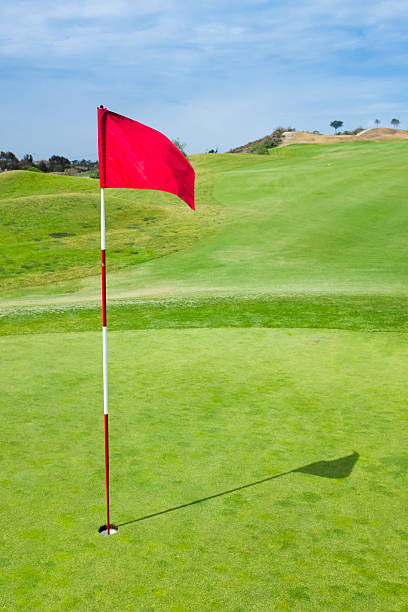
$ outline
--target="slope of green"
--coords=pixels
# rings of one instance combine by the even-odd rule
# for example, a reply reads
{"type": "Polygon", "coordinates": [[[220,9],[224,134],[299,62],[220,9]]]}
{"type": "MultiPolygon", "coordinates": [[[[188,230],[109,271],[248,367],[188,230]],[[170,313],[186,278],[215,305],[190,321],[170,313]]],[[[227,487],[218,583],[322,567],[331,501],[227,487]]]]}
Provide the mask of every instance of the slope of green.
{"type": "MultiPolygon", "coordinates": [[[[3,291],[53,283],[67,279],[74,280],[99,272],[99,182],[88,179],[15,171],[0,174],[0,287],[3,291]]],[[[111,270],[130,266],[186,248],[201,238],[217,221],[217,214],[211,201],[207,201],[204,213],[199,219],[174,196],[162,193],[125,190],[110,190],[107,217],[108,257],[111,270]]]]}
{"type": "Polygon", "coordinates": [[[215,180],[215,197],[227,207],[230,214],[220,229],[208,239],[186,253],[173,255],[162,262],[151,262],[129,274],[120,274],[110,280],[111,292],[138,287],[170,287],[176,292],[178,287],[211,293],[215,291],[237,294],[248,292],[275,293],[290,292],[351,293],[406,292],[407,284],[406,260],[408,255],[408,182],[406,176],[408,160],[408,142],[396,143],[362,143],[333,146],[300,145],[272,151],[270,156],[254,158],[227,156],[220,162],[215,180]]]}
{"type": "MultiPolygon", "coordinates": [[[[405,293],[408,222],[406,166],[408,159],[408,142],[360,143],[333,145],[299,145],[271,151],[270,156],[220,155],[192,156],[197,169],[198,211],[193,216],[185,205],[166,194],[154,194],[159,200],[151,214],[140,213],[142,205],[153,194],[121,190],[107,190],[108,229],[116,228],[108,237],[108,289],[112,297],[137,296],[151,293],[168,296],[183,293],[229,294],[262,293],[405,293]],[[157,217],[148,229],[140,222],[141,214],[157,217]],[[145,245],[142,232],[128,226],[138,225],[149,234],[149,242],[145,245]],[[208,226],[215,227],[218,219],[223,221],[215,232],[206,233],[208,226]],[[154,244],[157,225],[165,228],[154,244]],[[193,244],[196,234],[207,237],[193,244]],[[165,254],[173,250],[171,255],[154,259],[157,254],[165,254]],[[168,241],[169,234],[178,238],[172,242],[168,241]],[[113,271],[122,265],[124,270],[113,271]]],[[[47,177],[69,182],[95,192],[89,195],[89,209],[71,221],[67,209],[67,223],[54,223],[54,215],[41,217],[45,235],[60,231],[78,234],[64,239],[48,238],[46,246],[52,246],[51,253],[66,252],[65,263],[69,268],[72,252],[80,241],[84,259],[98,267],[98,198],[96,181],[66,177],[47,177]],[[93,227],[77,229],[81,218],[93,227]]],[[[35,276],[24,291],[3,292],[3,298],[49,298],[60,293],[73,300],[99,296],[99,277],[81,277],[91,269],[85,266],[82,271],[74,270],[75,283],[35,287],[35,276]]],[[[52,264],[40,251],[41,243],[29,242],[23,263],[19,260],[17,266],[52,264]],[[29,248],[34,256],[34,263],[27,260],[29,248]]],[[[5,242],[20,240],[7,225],[5,242]]],[[[2,206],[9,211],[11,200],[2,199],[2,206]]],[[[31,241],[36,236],[27,228],[31,241]]],[[[13,259],[11,249],[5,258],[13,259]]],[[[20,282],[14,275],[12,283],[20,282]]]]}

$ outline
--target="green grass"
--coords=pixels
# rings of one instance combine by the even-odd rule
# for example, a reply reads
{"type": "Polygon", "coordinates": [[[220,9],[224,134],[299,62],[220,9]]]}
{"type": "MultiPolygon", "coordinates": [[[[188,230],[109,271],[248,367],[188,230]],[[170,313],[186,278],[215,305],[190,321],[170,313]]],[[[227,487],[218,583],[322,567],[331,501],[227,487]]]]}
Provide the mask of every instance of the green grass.
{"type": "Polygon", "coordinates": [[[2,365],[10,373],[2,384],[4,440],[2,478],[4,520],[3,593],[5,609],[96,610],[248,610],[336,610],[343,609],[398,610],[407,597],[406,512],[407,427],[406,334],[318,330],[234,329],[123,331],[110,333],[112,517],[119,524],[317,461],[346,456],[354,449],[362,455],[349,478],[334,480],[297,473],[162,516],[124,526],[109,541],[96,533],[104,517],[99,333],[39,335],[2,338],[0,345],[2,365]]]}
{"type": "MultiPolygon", "coordinates": [[[[406,297],[384,296],[295,296],[286,297],[221,297],[208,299],[200,298],[135,301],[125,300],[109,303],[109,330],[153,329],[172,328],[223,328],[236,327],[281,328],[295,327],[300,328],[318,328],[373,331],[408,331],[408,302],[406,297]]],[[[100,328],[100,307],[96,304],[90,305],[86,304],[75,306],[36,306],[29,308],[4,309],[0,314],[1,330],[2,335],[45,333],[59,333],[96,330],[100,328]]]]}
{"type": "MultiPolygon", "coordinates": [[[[46,175],[20,171],[0,174],[0,287],[5,291],[20,291],[22,287],[31,287],[54,284],[66,280],[71,281],[98,273],[100,264],[98,253],[100,241],[98,212],[100,195],[99,181],[56,175],[46,175]]],[[[219,220],[211,200],[199,221],[186,207],[181,206],[175,197],[156,192],[149,193],[129,190],[109,190],[109,209],[107,214],[108,240],[107,256],[111,270],[129,267],[186,248],[201,238],[219,220]]]]}
{"type": "MultiPolygon", "coordinates": [[[[245,293],[340,293],[406,293],[405,261],[408,254],[408,223],[406,165],[408,146],[405,142],[361,143],[330,145],[298,145],[270,151],[270,156],[215,155],[191,156],[197,170],[198,197],[197,213],[193,214],[184,204],[167,194],[121,190],[107,190],[106,198],[108,215],[108,289],[112,297],[127,297],[150,294],[172,296],[188,293],[239,295],[245,293]],[[158,217],[142,232],[130,228],[144,207],[152,209],[155,200],[154,213],[143,213],[143,217],[158,217]],[[156,225],[166,229],[166,233],[157,230],[156,225]]],[[[25,297],[29,302],[65,295],[71,300],[94,298],[99,295],[98,212],[98,182],[76,178],[46,176],[47,180],[61,181],[61,190],[68,183],[75,197],[85,197],[78,189],[84,189],[92,204],[78,216],[74,204],[71,211],[60,210],[66,222],[57,224],[53,208],[45,210],[39,222],[45,225],[44,234],[59,232],[76,233],[74,237],[45,240],[51,250],[41,251],[42,242],[27,244],[42,269],[49,261],[44,253],[61,254],[66,269],[53,276],[43,270],[40,282],[61,281],[69,275],[69,282],[37,285],[34,271],[12,276],[2,293],[5,299],[17,301],[25,297]],[[93,228],[77,228],[86,214],[93,228]],[[74,246],[78,250],[76,259],[71,256],[74,246]],[[22,281],[27,274],[30,278],[26,284],[22,281]]],[[[15,260],[16,245],[23,249],[20,237],[8,227],[4,259],[15,260]]],[[[12,199],[0,200],[5,210],[10,210],[12,199]]],[[[44,176],[27,173],[30,180],[43,180],[44,176]]],[[[26,255],[24,264],[19,260],[17,265],[31,265],[26,255]]],[[[47,183],[43,189],[53,190],[55,186],[47,183]]]]}
{"type": "Polygon", "coordinates": [[[269,156],[222,155],[192,156],[197,171],[198,205],[195,216],[172,195],[107,189],[108,231],[109,347],[112,521],[122,525],[116,535],[106,539],[96,532],[105,520],[99,287],[98,182],[87,179],[19,172],[0,175],[2,297],[0,301],[0,341],[2,417],[1,475],[3,498],[3,543],[0,605],[4,610],[95,611],[128,610],[185,612],[206,610],[371,611],[405,610],[408,548],[406,475],[408,466],[407,299],[407,143],[391,142],[326,145],[299,145],[271,151],[269,156]],[[347,478],[331,478],[291,471],[311,463],[345,458],[355,450],[360,456],[347,478]],[[274,476],[278,478],[143,520],[138,519],[274,476]],[[49,235],[61,232],[76,234],[59,239],[49,235]]]}

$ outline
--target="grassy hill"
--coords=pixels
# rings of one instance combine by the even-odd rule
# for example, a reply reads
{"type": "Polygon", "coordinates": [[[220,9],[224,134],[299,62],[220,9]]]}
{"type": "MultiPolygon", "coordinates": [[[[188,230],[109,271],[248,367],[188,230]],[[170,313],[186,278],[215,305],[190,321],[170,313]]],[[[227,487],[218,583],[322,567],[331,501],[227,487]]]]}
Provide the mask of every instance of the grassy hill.
{"type": "MultiPolygon", "coordinates": [[[[367,141],[408,140],[408,130],[388,128],[374,128],[364,130],[356,135],[340,134],[323,134],[314,132],[300,131],[289,131],[283,132],[280,147],[297,144],[337,144],[341,142],[345,142],[350,143],[354,142],[367,141]]],[[[263,137],[232,149],[229,153],[251,153],[253,149],[267,141],[273,137],[274,133],[263,137]]]]}
{"type": "Polygon", "coordinates": [[[373,128],[364,130],[356,135],[346,135],[340,134],[338,135],[318,134],[307,132],[286,132],[281,146],[297,144],[309,144],[313,143],[320,144],[335,144],[338,142],[345,142],[374,141],[378,142],[391,140],[395,141],[408,140],[408,130],[388,128],[373,128]]]}
{"type": "MultiPolygon", "coordinates": [[[[0,175],[0,216],[1,220],[0,285],[2,291],[19,288],[55,283],[65,279],[76,279],[99,272],[98,246],[100,242],[98,212],[100,196],[99,181],[90,179],[35,173],[24,171],[12,171],[0,175]]],[[[107,217],[109,244],[108,255],[111,270],[141,263],[187,247],[201,238],[211,225],[217,223],[217,215],[210,200],[199,221],[182,206],[175,204],[176,198],[153,192],[149,194],[131,190],[110,190],[107,217]]]]}
{"type": "MultiPolygon", "coordinates": [[[[111,297],[134,297],[151,294],[170,297],[184,294],[229,295],[299,293],[406,293],[405,261],[407,245],[407,190],[405,173],[408,142],[361,142],[334,146],[300,145],[275,150],[268,156],[209,155],[192,157],[198,172],[198,212],[194,215],[176,197],[150,192],[107,190],[109,293],[111,297]]],[[[2,231],[3,298],[11,300],[27,295],[29,300],[55,297],[59,294],[72,301],[99,297],[99,245],[98,186],[96,181],[66,177],[53,177],[19,172],[0,176],[0,204],[4,221],[2,231]],[[29,181],[42,190],[42,180],[47,191],[30,195],[29,181]],[[59,282],[65,278],[76,279],[66,284],[59,282]],[[76,234],[58,238],[57,233],[76,234]],[[41,289],[40,282],[50,283],[41,289]],[[58,274],[47,272],[52,267],[58,274]]]]}
{"type": "Polygon", "coordinates": [[[4,552],[0,577],[2,608],[22,611],[201,610],[402,610],[408,597],[406,507],[407,433],[407,250],[408,142],[360,142],[328,144],[300,144],[273,150],[268,156],[218,155],[192,156],[198,183],[197,214],[168,194],[107,189],[111,467],[111,518],[120,525],[118,534],[105,539],[96,532],[105,519],[101,369],[98,183],[94,180],[17,172],[0,175],[2,282],[0,356],[3,374],[0,392],[3,401],[1,447],[4,552]]]}

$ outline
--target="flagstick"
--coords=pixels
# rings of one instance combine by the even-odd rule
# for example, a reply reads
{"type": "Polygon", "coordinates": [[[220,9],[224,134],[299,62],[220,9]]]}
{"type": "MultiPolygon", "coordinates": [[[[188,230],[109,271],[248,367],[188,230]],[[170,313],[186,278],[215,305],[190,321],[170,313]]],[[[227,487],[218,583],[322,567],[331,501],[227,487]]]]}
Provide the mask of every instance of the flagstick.
{"type": "Polygon", "coordinates": [[[104,427],[105,449],[105,470],[106,492],[107,535],[110,535],[109,508],[109,450],[108,427],[108,391],[107,368],[107,334],[106,311],[106,267],[105,250],[106,246],[105,237],[105,216],[104,193],[104,189],[101,187],[101,262],[102,284],[102,327],[103,349],[103,382],[104,404],[104,427]]]}

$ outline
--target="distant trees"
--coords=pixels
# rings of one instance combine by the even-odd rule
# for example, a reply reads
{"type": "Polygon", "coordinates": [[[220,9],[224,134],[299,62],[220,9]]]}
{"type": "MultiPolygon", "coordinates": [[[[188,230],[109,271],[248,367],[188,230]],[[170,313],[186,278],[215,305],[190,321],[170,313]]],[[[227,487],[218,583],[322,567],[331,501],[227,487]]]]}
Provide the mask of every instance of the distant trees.
{"type": "Polygon", "coordinates": [[[365,128],[359,127],[352,130],[345,130],[342,132],[338,132],[338,135],[357,135],[361,132],[365,130],[363,129],[365,128]]]}
{"type": "Polygon", "coordinates": [[[66,168],[71,166],[70,160],[63,156],[58,155],[54,155],[49,158],[48,163],[48,172],[64,172],[66,168]]]}
{"type": "Polygon", "coordinates": [[[334,128],[336,134],[339,128],[343,126],[343,121],[335,120],[330,123],[330,126],[334,128]]]}
{"type": "Polygon", "coordinates": [[[172,141],[174,145],[178,148],[185,157],[187,157],[187,154],[185,150],[186,144],[181,142],[179,138],[176,139],[172,141]]]}
{"type": "Polygon", "coordinates": [[[45,173],[48,172],[48,168],[47,163],[45,160],[40,160],[36,165],[36,166],[40,171],[45,173]]]}
{"type": "Polygon", "coordinates": [[[19,170],[17,169],[45,172],[64,172],[67,174],[79,174],[82,172],[91,171],[98,172],[98,162],[83,159],[79,161],[75,160],[72,162],[67,158],[61,155],[53,155],[47,160],[34,161],[32,154],[26,154],[19,160],[15,154],[9,151],[8,152],[0,151],[0,171],[19,170]]]}
{"type": "Polygon", "coordinates": [[[15,170],[19,168],[19,162],[17,158],[13,153],[9,151],[7,152],[1,151],[0,154],[0,168],[2,171],[9,170],[15,170]]]}
{"type": "Polygon", "coordinates": [[[73,168],[77,168],[81,170],[85,169],[86,170],[94,170],[98,169],[98,162],[92,162],[94,161],[84,159],[78,160],[77,161],[76,159],[71,161],[71,165],[73,168]]]}
{"type": "Polygon", "coordinates": [[[20,167],[20,168],[27,167],[33,167],[34,165],[33,156],[30,154],[25,154],[21,159],[19,163],[20,167]]]}
{"type": "Polygon", "coordinates": [[[390,122],[393,127],[393,128],[397,129],[400,123],[400,121],[398,119],[394,118],[390,122]]]}

